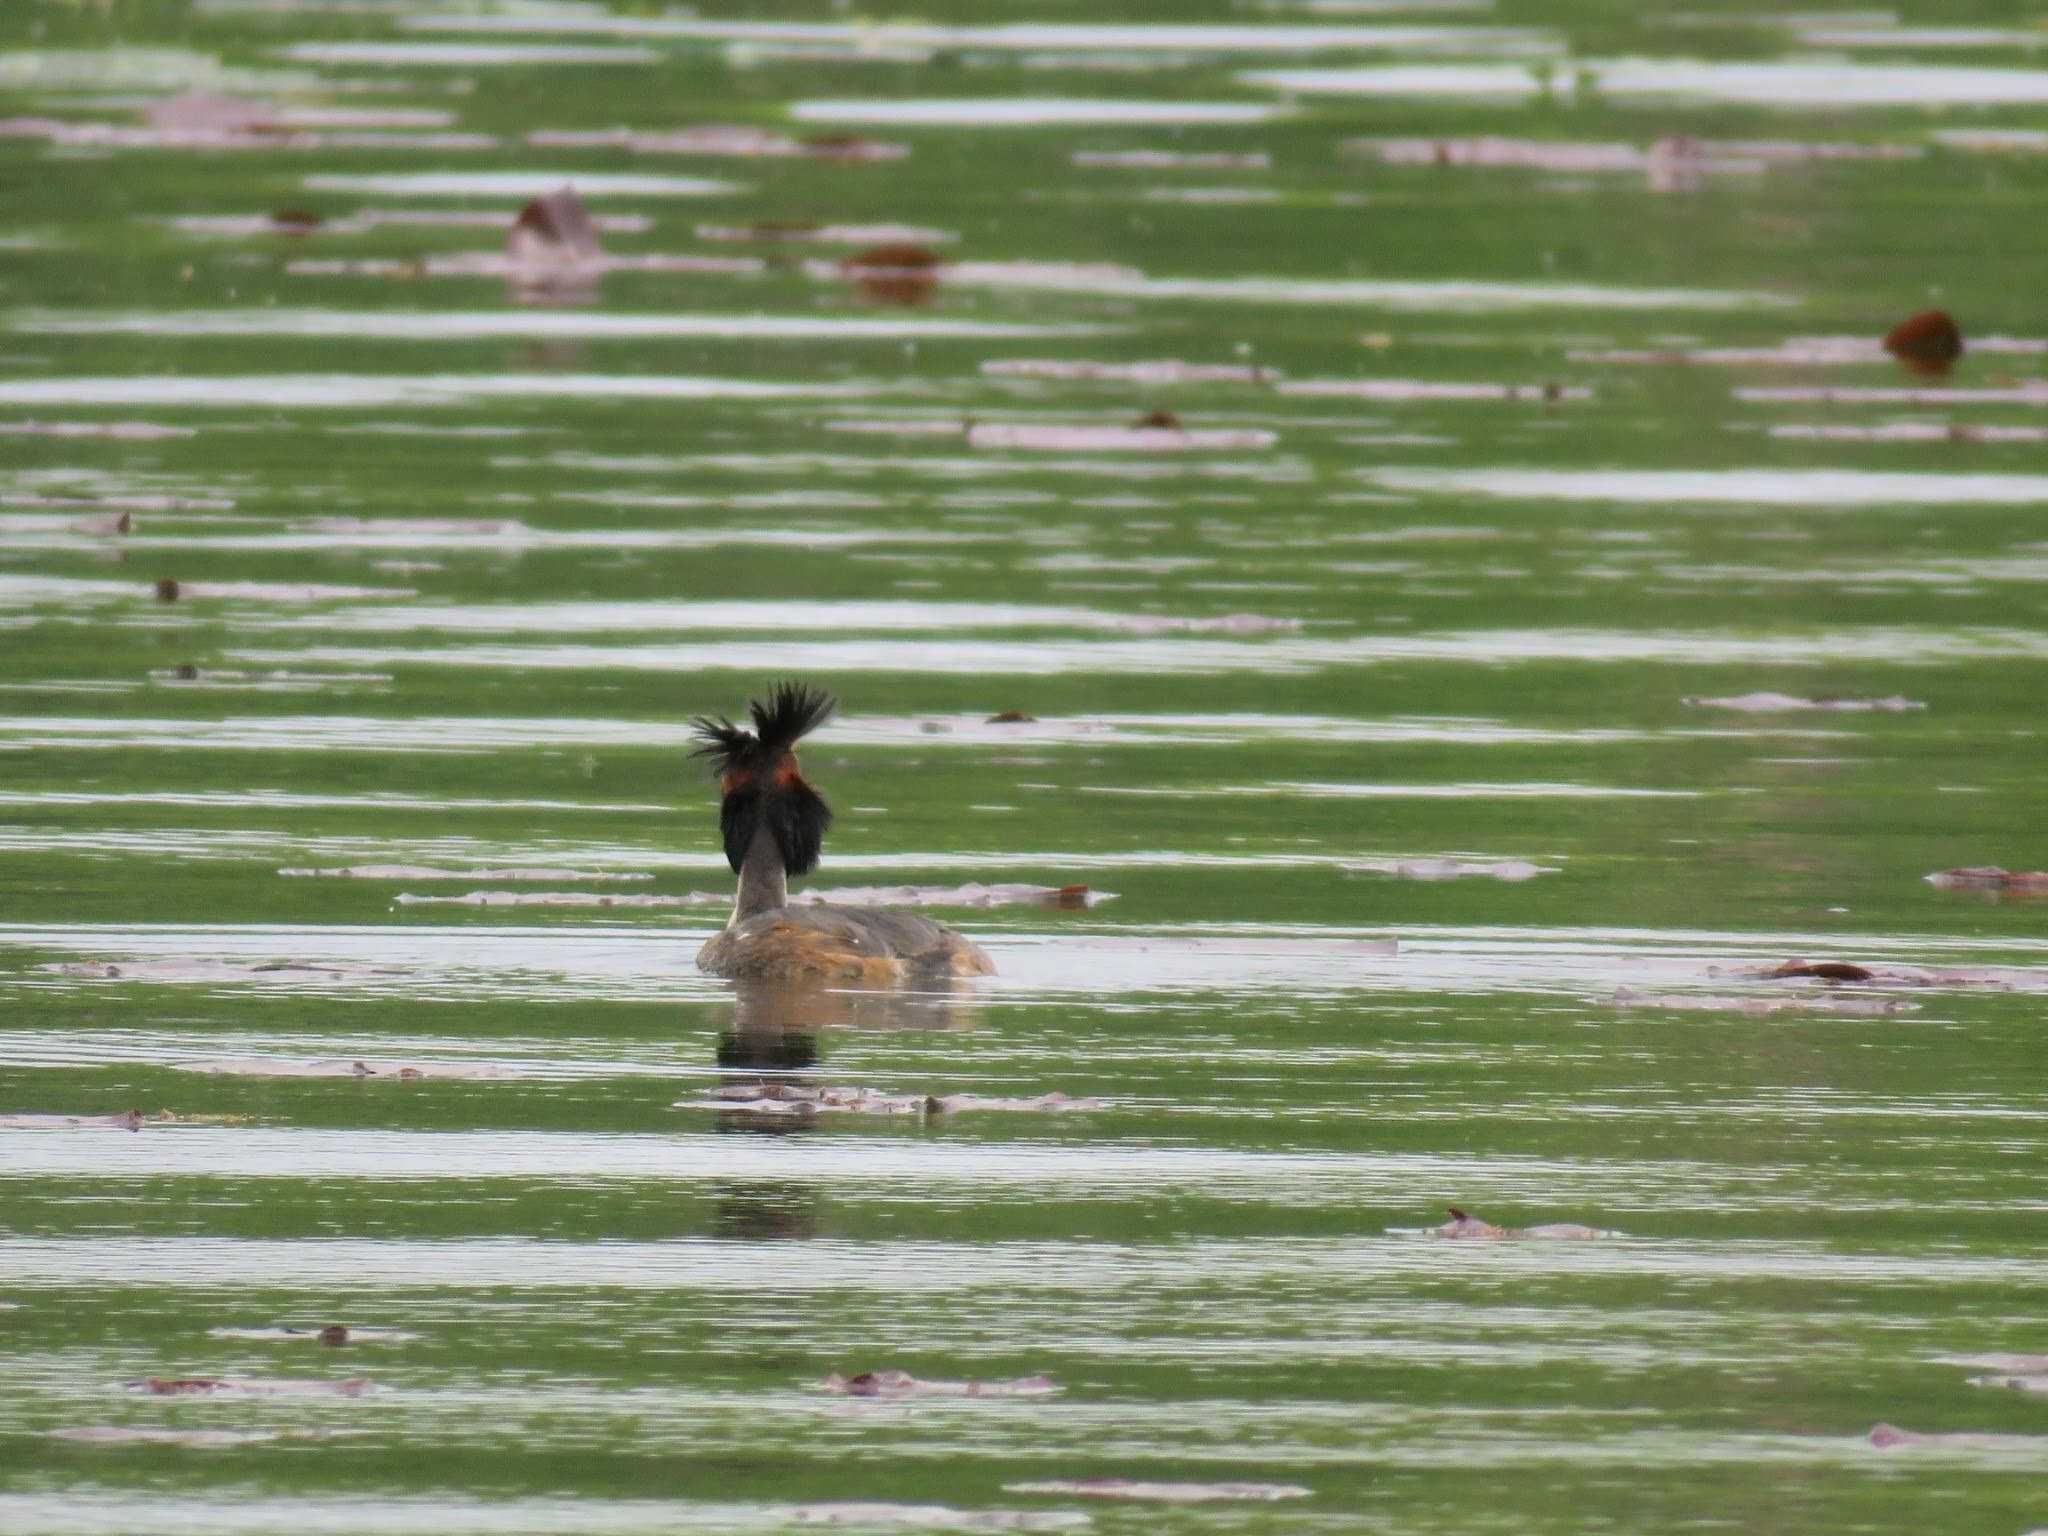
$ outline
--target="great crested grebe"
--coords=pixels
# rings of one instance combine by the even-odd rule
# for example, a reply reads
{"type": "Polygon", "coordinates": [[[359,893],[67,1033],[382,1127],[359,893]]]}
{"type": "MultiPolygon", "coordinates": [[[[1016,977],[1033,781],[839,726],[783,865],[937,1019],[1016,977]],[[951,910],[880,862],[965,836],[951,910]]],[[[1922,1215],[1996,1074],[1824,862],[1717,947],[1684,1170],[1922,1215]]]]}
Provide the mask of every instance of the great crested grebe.
{"type": "Polygon", "coordinates": [[[826,802],[803,777],[792,748],[799,739],[826,722],[836,705],[830,695],[800,683],[777,684],[766,702],[750,700],[751,732],[723,718],[697,717],[692,723],[702,743],[691,755],[709,758],[720,779],[722,843],[739,885],[728,925],[704,945],[697,957],[698,968],[714,975],[747,980],[850,980],[887,984],[917,979],[994,973],[994,965],[982,950],[950,928],[916,914],[889,908],[822,904],[791,907],[785,877],[805,875],[816,867],[832,814],[826,802]]]}

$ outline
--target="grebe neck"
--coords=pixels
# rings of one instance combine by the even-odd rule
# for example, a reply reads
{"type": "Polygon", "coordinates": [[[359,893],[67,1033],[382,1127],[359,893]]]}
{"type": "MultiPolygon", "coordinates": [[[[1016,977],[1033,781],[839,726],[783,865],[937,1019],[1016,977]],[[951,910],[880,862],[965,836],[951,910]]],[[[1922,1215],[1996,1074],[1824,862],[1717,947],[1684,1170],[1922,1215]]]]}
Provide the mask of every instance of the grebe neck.
{"type": "Polygon", "coordinates": [[[731,927],[761,912],[781,909],[787,905],[787,889],[783,855],[763,817],[757,824],[739,874],[735,906],[727,926],[731,927]]]}

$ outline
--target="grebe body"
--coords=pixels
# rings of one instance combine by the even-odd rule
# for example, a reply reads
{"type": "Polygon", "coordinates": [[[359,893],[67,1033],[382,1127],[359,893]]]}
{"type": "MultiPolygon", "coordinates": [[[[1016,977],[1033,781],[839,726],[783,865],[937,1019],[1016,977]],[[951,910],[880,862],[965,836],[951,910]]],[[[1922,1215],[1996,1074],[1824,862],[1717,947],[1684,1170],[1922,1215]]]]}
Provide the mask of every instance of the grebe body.
{"type": "Polygon", "coordinates": [[[820,904],[761,913],[719,932],[698,952],[698,968],[712,974],[736,979],[785,982],[815,979],[847,980],[873,985],[925,978],[992,974],[995,967],[985,952],[951,928],[920,915],[894,909],[820,904]]]}
{"type": "Polygon", "coordinates": [[[872,985],[993,973],[994,965],[983,950],[947,926],[911,912],[871,906],[789,905],[786,880],[815,869],[832,816],[826,802],[803,777],[793,750],[796,741],[825,722],[835,706],[830,696],[801,684],[778,684],[767,701],[749,701],[752,731],[721,718],[700,717],[693,722],[701,742],[694,755],[710,758],[720,777],[722,835],[728,862],[739,879],[735,907],[727,926],[701,947],[697,967],[713,975],[748,981],[849,981],[872,985]]]}

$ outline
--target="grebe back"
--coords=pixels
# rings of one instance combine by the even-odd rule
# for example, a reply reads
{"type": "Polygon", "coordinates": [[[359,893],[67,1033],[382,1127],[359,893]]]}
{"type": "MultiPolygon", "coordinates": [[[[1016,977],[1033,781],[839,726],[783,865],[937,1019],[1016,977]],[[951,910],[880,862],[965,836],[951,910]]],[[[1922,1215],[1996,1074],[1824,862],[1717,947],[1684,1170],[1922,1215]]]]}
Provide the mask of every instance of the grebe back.
{"type": "Polygon", "coordinates": [[[954,930],[915,913],[891,908],[822,904],[790,907],[786,879],[815,869],[833,815],[823,798],[803,777],[793,750],[796,741],[827,721],[836,704],[830,695],[797,682],[777,684],[766,701],[750,700],[751,731],[719,716],[692,720],[701,743],[691,755],[709,758],[721,784],[721,834],[728,862],[739,879],[734,910],[726,928],[706,943],[696,957],[699,968],[714,975],[747,980],[855,980],[872,983],[994,973],[989,956],[954,930]]]}

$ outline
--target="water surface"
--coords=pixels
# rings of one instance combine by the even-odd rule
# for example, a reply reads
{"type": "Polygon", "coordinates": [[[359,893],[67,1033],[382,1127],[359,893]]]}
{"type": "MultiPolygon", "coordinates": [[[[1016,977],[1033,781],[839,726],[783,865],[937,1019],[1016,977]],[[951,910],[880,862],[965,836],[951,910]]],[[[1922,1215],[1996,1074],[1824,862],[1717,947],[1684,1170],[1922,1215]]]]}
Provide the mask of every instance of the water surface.
{"type": "Polygon", "coordinates": [[[0,19],[0,249],[0,1529],[375,1533],[788,1529],[1577,1532],[1597,1527],[2023,1532],[2048,1527],[2041,1210],[2043,883],[1997,876],[2048,868],[2039,700],[2048,627],[2036,225],[2048,178],[2038,18],[2018,4],[1823,13],[1337,0],[858,19],[831,8],[149,1],[112,9],[36,3],[0,19]],[[945,993],[741,993],[692,966],[731,891],[690,723],[798,674],[843,697],[803,757],[839,817],[811,890],[899,885],[989,950],[998,975],[945,993]],[[519,204],[569,182],[589,201],[602,258],[534,271],[504,250],[519,204]],[[1967,349],[1948,379],[1906,374],[1877,338],[1931,303],[1956,315],[1967,349]],[[718,1091],[781,1087],[899,1111],[775,1113],[718,1091]],[[893,1369],[931,1389],[849,1396],[825,1383],[893,1369]],[[1453,1205],[1503,1234],[1440,1236],[1453,1205]],[[1158,1485],[1250,1493],[1182,1506],[1158,1485]]]}

